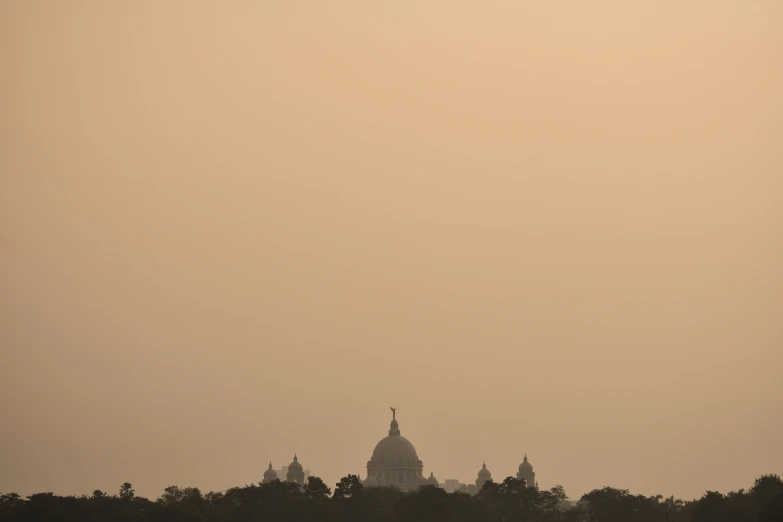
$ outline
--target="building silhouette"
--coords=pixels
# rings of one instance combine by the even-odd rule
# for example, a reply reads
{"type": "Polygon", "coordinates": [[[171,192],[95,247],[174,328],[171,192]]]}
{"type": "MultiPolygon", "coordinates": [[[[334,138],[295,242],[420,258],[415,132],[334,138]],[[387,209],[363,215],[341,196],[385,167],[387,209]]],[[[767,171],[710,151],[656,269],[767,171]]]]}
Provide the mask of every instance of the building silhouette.
{"type": "MultiPolygon", "coordinates": [[[[440,487],[448,492],[459,491],[473,495],[480,492],[485,483],[492,480],[492,475],[484,462],[473,483],[464,483],[456,479],[447,479],[440,483],[432,471],[427,479],[423,475],[423,463],[419,458],[413,444],[406,438],[402,436],[396,416],[396,409],[392,408],[393,415],[387,436],[377,443],[367,464],[367,477],[361,482],[366,487],[376,487],[393,486],[405,491],[412,491],[423,485],[440,487]]],[[[270,461],[268,468],[263,475],[263,482],[267,483],[278,480],[304,485],[311,475],[310,470],[305,470],[294,453],[293,461],[279,470],[274,470],[270,461]]],[[[526,486],[538,489],[538,485],[533,467],[525,454],[522,462],[518,467],[516,478],[525,481],[526,486]]]]}
{"type": "Polygon", "coordinates": [[[535,487],[537,490],[538,486],[535,477],[536,476],[533,470],[533,466],[528,462],[527,456],[525,453],[523,462],[519,466],[517,475],[517,479],[526,481],[528,487],[535,487]]]}
{"type": "Polygon", "coordinates": [[[491,472],[487,469],[485,461],[481,470],[479,470],[475,484],[477,491],[480,491],[485,482],[492,480],[491,472]]]}
{"type": "MultiPolygon", "coordinates": [[[[289,481],[289,473],[291,466],[294,462],[288,465],[283,465],[279,470],[272,469],[271,463],[270,461],[269,468],[264,473],[264,478],[263,482],[270,482],[274,480],[289,481]]],[[[295,471],[296,475],[301,481],[296,483],[304,484],[311,475],[311,471],[308,469],[301,469],[302,476],[298,476],[298,471],[295,471]]],[[[301,468],[301,465],[296,458],[296,462],[301,468]]]]}
{"type": "Polygon", "coordinates": [[[423,464],[418,457],[414,446],[409,440],[402,436],[396,418],[396,409],[392,408],[393,417],[387,437],[380,440],[377,444],[370,459],[367,463],[367,477],[363,484],[367,487],[382,486],[395,486],[405,491],[414,490],[426,483],[426,479],[422,476],[423,464]]]}
{"type": "Polygon", "coordinates": [[[296,483],[300,485],[304,485],[305,481],[305,475],[302,464],[298,462],[298,458],[295,453],[292,464],[291,462],[288,467],[286,475],[286,481],[289,482],[296,483]]]}
{"type": "Polygon", "coordinates": [[[277,471],[273,470],[271,461],[270,460],[268,469],[264,472],[264,477],[263,482],[266,483],[273,482],[274,480],[278,480],[278,476],[277,471]]]}
{"type": "Polygon", "coordinates": [[[461,486],[465,486],[465,484],[460,483],[459,479],[446,479],[441,487],[447,491],[447,492],[452,493],[460,490],[461,486]]]}

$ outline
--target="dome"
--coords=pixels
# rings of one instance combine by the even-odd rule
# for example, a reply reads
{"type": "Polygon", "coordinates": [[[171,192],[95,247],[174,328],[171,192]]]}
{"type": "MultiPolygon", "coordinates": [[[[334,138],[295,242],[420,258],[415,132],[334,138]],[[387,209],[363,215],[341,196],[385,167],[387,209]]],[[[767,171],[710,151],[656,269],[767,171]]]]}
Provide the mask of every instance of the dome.
{"type": "Polygon", "coordinates": [[[289,473],[294,472],[303,472],[303,468],[302,466],[298,461],[296,454],[295,455],[293,461],[290,465],[289,464],[288,471],[289,473]]]}
{"type": "Polygon", "coordinates": [[[375,481],[382,486],[395,486],[405,491],[413,491],[418,487],[427,483],[422,470],[423,466],[422,462],[418,457],[413,444],[400,433],[399,424],[396,420],[396,408],[391,408],[393,416],[387,437],[380,440],[374,448],[371,458],[367,463],[368,485],[375,481]]]}
{"type": "Polygon", "coordinates": [[[478,477],[481,478],[491,479],[491,472],[486,468],[486,464],[484,463],[482,468],[478,473],[478,477]]]}
{"type": "Polygon", "coordinates": [[[433,472],[432,471],[430,477],[426,479],[426,484],[430,485],[439,486],[439,482],[438,481],[434,476],[433,472]]]}
{"type": "Polygon", "coordinates": [[[271,461],[270,461],[268,469],[264,472],[264,480],[267,481],[278,479],[277,473],[273,470],[272,466],[271,461]]]}
{"type": "Polygon", "coordinates": [[[412,443],[406,438],[399,435],[389,435],[377,443],[372,455],[372,459],[385,459],[402,457],[407,458],[418,459],[416,451],[412,443]]]}
{"type": "Polygon", "coordinates": [[[372,459],[382,459],[409,458],[418,460],[415,448],[409,440],[402,436],[399,428],[399,424],[396,420],[396,408],[392,408],[393,416],[387,437],[378,442],[373,452],[372,459]]]}
{"type": "Polygon", "coordinates": [[[532,465],[528,462],[526,454],[525,454],[523,462],[519,466],[519,471],[522,472],[531,472],[534,470],[533,469],[532,465]]]}

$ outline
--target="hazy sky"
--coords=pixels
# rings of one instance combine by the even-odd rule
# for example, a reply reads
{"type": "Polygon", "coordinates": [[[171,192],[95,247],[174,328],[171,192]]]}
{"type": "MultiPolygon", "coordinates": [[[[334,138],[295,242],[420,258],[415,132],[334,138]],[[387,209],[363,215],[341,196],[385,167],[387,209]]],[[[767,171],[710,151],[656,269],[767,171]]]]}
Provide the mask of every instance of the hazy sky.
{"type": "Polygon", "coordinates": [[[513,474],[526,451],[544,489],[561,483],[572,498],[606,485],[690,498],[706,491],[746,488],[762,473],[783,472],[783,202],[783,2],[775,0],[648,1],[244,1],[6,1],[0,8],[0,492],[79,494],[132,482],[138,493],[155,499],[170,484],[216,490],[260,481],[269,460],[278,468],[297,452],[303,465],[332,485],[344,474],[362,472],[396,405],[401,430],[436,477],[473,481],[484,460],[496,479],[513,474]]]}

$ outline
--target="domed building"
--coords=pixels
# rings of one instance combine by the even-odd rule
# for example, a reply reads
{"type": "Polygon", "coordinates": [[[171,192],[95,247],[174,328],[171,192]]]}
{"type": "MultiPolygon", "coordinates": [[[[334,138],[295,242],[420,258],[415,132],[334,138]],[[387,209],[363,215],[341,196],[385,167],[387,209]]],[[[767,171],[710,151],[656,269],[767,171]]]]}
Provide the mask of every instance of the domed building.
{"type": "Polygon", "coordinates": [[[264,473],[263,483],[269,483],[275,481],[273,480],[278,480],[278,476],[274,469],[273,470],[272,465],[271,460],[268,468],[264,473]]]}
{"type": "Polygon", "coordinates": [[[422,476],[423,464],[418,457],[412,443],[401,435],[396,417],[396,409],[392,408],[393,417],[387,437],[378,442],[367,465],[367,478],[364,482],[364,486],[395,486],[405,491],[414,490],[419,486],[425,484],[427,480],[422,476]]]}
{"type": "Polygon", "coordinates": [[[487,469],[485,461],[482,468],[478,473],[477,478],[475,482],[476,487],[479,492],[482,488],[485,482],[492,480],[491,472],[487,469]]]}
{"type": "Polygon", "coordinates": [[[435,478],[433,473],[432,471],[430,475],[431,476],[426,479],[426,485],[429,485],[439,487],[440,485],[436,477],[435,478]]]}
{"type": "Polygon", "coordinates": [[[288,467],[287,475],[286,476],[286,481],[296,483],[300,485],[304,485],[305,481],[305,476],[304,471],[302,465],[298,461],[297,455],[295,453],[292,463],[288,467]]]}
{"type": "Polygon", "coordinates": [[[535,474],[533,470],[533,467],[528,461],[526,454],[525,454],[523,462],[519,466],[517,475],[517,479],[524,480],[526,481],[528,487],[536,487],[537,489],[537,484],[535,480],[535,474]]]}

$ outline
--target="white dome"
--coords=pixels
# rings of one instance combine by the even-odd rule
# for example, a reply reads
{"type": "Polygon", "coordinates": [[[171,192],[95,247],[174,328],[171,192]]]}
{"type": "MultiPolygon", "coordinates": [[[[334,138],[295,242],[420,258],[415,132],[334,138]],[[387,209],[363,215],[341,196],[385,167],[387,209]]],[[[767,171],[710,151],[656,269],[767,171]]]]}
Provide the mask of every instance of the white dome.
{"type": "Polygon", "coordinates": [[[279,478],[275,470],[273,470],[272,466],[271,461],[270,461],[268,469],[264,472],[264,481],[266,482],[270,482],[279,478]]]}
{"type": "Polygon", "coordinates": [[[418,459],[415,448],[409,440],[400,435],[390,435],[379,441],[374,450],[372,456],[373,459],[386,458],[397,458],[401,457],[418,459]]]}
{"type": "Polygon", "coordinates": [[[289,473],[294,472],[298,473],[303,471],[303,467],[302,467],[301,463],[298,462],[298,458],[295,453],[293,461],[289,466],[288,469],[289,473]]]}
{"type": "MultiPolygon", "coordinates": [[[[401,435],[398,422],[393,417],[388,435],[377,443],[370,459],[367,463],[368,481],[367,486],[374,485],[375,480],[380,486],[396,486],[405,491],[410,491],[425,483],[425,479],[422,475],[422,461],[418,458],[416,450],[412,443],[401,435]]],[[[394,414],[395,409],[391,409],[394,414]]]]}

